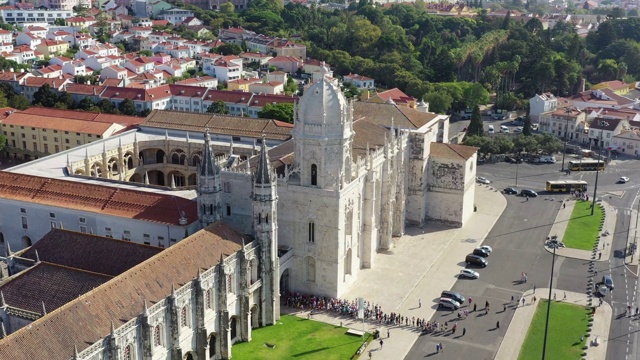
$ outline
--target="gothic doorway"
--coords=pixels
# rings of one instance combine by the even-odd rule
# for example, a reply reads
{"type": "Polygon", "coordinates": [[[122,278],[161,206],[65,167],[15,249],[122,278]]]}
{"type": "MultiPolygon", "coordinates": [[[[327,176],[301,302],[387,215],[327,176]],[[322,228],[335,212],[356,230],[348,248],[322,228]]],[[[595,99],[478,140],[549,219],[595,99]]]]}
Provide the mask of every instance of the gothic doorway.
{"type": "Polygon", "coordinates": [[[209,342],[208,340],[209,348],[209,358],[212,359],[215,357],[216,353],[216,336],[215,334],[211,334],[209,337],[209,342]]]}
{"type": "Polygon", "coordinates": [[[251,309],[251,329],[260,327],[260,318],[261,318],[260,314],[260,310],[258,306],[254,305],[251,309]]]}
{"type": "Polygon", "coordinates": [[[195,360],[195,359],[194,355],[190,352],[188,353],[187,354],[184,359],[187,360],[195,360]]]}
{"type": "Polygon", "coordinates": [[[235,316],[231,318],[230,323],[230,336],[232,343],[237,336],[237,321],[235,316]]]}
{"type": "Polygon", "coordinates": [[[290,290],[289,282],[290,272],[290,271],[289,268],[285,269],[280,278],[280,291],[281,295],[286,295],[282,297],[285,297],[289,294],[290,290]]]}
{"type": "Polygon", "coordinates": [[[29,236],[23,236],[22,239],[22,247],[25,248],[32,246],[32,241],[29,236]]]}

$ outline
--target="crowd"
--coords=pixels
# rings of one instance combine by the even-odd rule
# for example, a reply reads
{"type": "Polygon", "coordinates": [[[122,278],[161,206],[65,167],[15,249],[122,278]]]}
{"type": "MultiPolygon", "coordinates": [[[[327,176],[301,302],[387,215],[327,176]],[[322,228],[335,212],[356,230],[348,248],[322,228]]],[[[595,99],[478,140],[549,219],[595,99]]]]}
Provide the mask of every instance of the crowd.
{"type": "MultiPolygon", "coordinates": [[[[358,316],[358,305],[356,300],[349,300],[336,298],[332,298],[303,294],[296,292],[292,292],[284,296],[287,306],[303,310],[310,310],[312,315],[314,311],[326,311],[334,313],[340,316],[355,318],[358,316]]],[[[395,312],[384,312],[380,306],[365,300],[363,312],[365,321],[381,324],[411,327],[417,330],[428,333],[443,331],[449,331],[448,322],[441,323],[437,322],[431,322],[424,318],[409,317],[395,312]]],[[[460,310],[457,318],[462,319],[466,317],[469,312],[460,310]]],[[[453,327],[451,331],[455,331],[453,327]]]]}

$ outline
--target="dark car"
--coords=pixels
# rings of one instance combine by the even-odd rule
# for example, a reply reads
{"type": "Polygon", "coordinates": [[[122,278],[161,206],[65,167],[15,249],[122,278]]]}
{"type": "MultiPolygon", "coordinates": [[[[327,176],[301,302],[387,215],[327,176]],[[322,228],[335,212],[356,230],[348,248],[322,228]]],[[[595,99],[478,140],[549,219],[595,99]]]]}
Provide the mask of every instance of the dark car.
{"type": "Polygon", "coordinates": [[[488,257],[489,255],[489,253],[483,249],[479,248],[475,248],[477,249],[474,249],[472,254],[475,255],[480,256],[484,258],[488,257]]]}
{"type": "Polygon", "coordinates": [[[485,267],[488,265],[488,261],[483,257],[477,255],[471,254],[470,254],[466,256],[465,261],[468,265],[474,265],[478,266],[485,267]]]}
{"type": "Polygon", "coordinates": [[[518,164],[522,163],[522,159],[517,157],[513,157],[507,156],[505,158],[505,162],[511,163],[518,164]]]}
{"type": "Polygon", "coordinates": [[[526,197],[537,197],[538,195],[535,191],[528,189],[523,189],[522,191],[521,189],[520,195],[526,197]]]}
{"type": "Polygon", "coordinates": [[[514,189],[516,188],[510,187],[508,187],[503,190],[503,192],[506,194],[518,194],[518,190],[514,189]]]}
{"type": "Polygon", "coordinates": [[[452,299],[461,304],[464,304],[465,300],[465,297],[460,294],[460,293],[452,291],[446,291],[446,290],[441,292],[441,298],[448,298],[452,299]]]}

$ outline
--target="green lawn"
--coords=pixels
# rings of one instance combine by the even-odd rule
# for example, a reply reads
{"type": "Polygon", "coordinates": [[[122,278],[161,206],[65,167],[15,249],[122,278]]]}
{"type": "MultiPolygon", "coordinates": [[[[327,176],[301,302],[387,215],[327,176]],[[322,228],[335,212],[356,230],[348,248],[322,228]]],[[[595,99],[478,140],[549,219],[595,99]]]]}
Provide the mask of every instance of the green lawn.
{"type": "MultiPolygon", "coordinates": [[[[590,312],[585,307],[554,301],[552,301],[548,334],[546,359],[561,359],[565,360],[580,359],[583,352],[582,348],[588,340],[580,341],[580,337],[586,334],[588,321],[585,315],[591,317],[590,312]]],[[[526,337],[519,354],[518,360],[539,360],[542,354],[547,305],[547,301],[540,301],[538,305],[526,337]]]]}
{"type": "MultiPolygon", "coordinates": [[[[351,359],[363,342],[361,337],[346,334],[347,328],[335,326],[284,314],[277,324],[252,331],[252,341],[232,345],[232,355],[234,359],[258,359],[262,360],[275,359],[316,359],[329,360],[333,359],[340,360],[351,359]],[[265,343],[275,344],[275,348],[266,347],[265,343]]],[[[367,338],[369,334],[364,336],[367,338]]]]}
{"type": "Polygon", "coordinates": [[[578,200],[573,210],[563,238],[564,244],[569,248],[573,248],[585,250],[592,250],[595,244],[599,231],[599,227],[604,214],[601,207],[596,204],[594,215],[591,217],[591,201],[586,201],[578,200]]]}

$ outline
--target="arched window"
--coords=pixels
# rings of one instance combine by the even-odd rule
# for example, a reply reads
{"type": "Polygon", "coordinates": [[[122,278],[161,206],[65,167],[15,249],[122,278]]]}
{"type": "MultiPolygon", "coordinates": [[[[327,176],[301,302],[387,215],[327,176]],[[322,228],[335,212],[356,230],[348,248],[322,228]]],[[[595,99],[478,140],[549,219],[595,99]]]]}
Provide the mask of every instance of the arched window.
{"type": "Polygon", "coordinates": [[[208,289],[205,294],[205,307],[213,310],[212,297],[211,295],[213,290],[212,289],[208,289]]]}
{"type": "Polygon", "coordinates": [[[345,258],[344,267],[344,271],[345,275],[351,275],[352,273],[352,249],[349,249],[345,258]]]}
{"type": "Polygon", "coordinates": [[[250,273],[249,271],[250,279],[250,285],[251,285],[258,281],[258,260],[259,259],[255,258],[250,261],[250,273]]]}
{"type": "Polygon", "coordinates": [[[315,282],[316,276],[316,268],[315,259],[309,256],[305,258],[305,280],[309,282],[315,282]]]}
{"type": "Polygon", "coordinates": [[[161,325],[156,325],[154,329],[153,337],[154,341],[154,346],[160,346],[162,345],[161,330],[161,325]]]}
{"type": "Polygon", "coordinates": [[[269,222],[269,214],[266,214],[265,217],[265,223],[268,224],[269,222]]]}
{"type": "Polygon", "coordinates": [[[311,185],[313,186],[317,186],[317,166],[316,164],[312,164],[311,167],[311,185]]]}
{"type": "Polygon", "coordinates": [[[124,360],[132,360],[133,358],[133,349],[132,345],[128,345],[124,348],[123,359],[124,360]]]}
{"type": "Polygon", "coordinates": [[[189,322],[188,315],[189,315],[188,306],[183,306],[181,310],[181,319],[180,317],[181,326],[185,327],[189,326],[189,322]]]}
{"type": "Polygon", "coordinates": [[[315,226],[314,222],[310,221],[308,224],[308,241],[311,242],[315,242],[315,226]]]}

